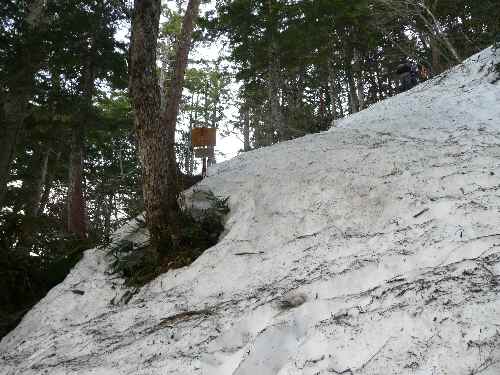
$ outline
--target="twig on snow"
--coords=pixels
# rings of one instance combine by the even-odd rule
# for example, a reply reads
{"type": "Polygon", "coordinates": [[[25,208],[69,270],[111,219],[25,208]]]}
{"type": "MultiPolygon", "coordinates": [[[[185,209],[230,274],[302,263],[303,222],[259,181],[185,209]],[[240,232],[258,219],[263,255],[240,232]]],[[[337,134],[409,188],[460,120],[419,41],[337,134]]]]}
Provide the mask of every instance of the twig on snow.
{"type": "Polygon", "coordinates": [[[429,208],[426,208],[424,209],[413,216],[413,218],[417,218],[426,212],[429,211],[429,208]]]}
{"type": "Polygon", "coordinates": [[[378,355],[387,345],[390,339],[392,339],[392,337],[389,337],[381,347],[357,370],[362,370],[378,355]]]}
{"type": "Polygon", "coordinates": [[[254,255],[257,255],[264,254],[263,250],[258,252],[244,252],[234,253],[235,256],[254,255]]]}

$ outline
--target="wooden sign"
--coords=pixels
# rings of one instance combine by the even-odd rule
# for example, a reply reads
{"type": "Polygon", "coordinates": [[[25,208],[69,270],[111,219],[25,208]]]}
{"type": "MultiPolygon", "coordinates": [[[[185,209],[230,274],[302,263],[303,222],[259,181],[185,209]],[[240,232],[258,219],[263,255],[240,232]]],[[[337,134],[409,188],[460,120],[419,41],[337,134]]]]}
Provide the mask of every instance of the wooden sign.
{"type": "Polygon", "coordinates": [[[216,128],[193,128],[191,133],[192,139],[192,147],[215,146],[216,144],[216,128]]]}

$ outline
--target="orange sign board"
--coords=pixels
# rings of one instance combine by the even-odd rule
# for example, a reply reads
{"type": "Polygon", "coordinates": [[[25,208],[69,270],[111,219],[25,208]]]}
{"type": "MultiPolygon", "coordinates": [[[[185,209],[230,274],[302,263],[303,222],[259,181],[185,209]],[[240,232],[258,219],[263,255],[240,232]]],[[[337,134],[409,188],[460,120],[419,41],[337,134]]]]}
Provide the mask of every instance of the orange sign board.
{"type": "Polygon", "coordinates": [[[192,147],[215,146],[216,144],[216,128],[193,128],[191,133],[192,139],[192,147]]]}

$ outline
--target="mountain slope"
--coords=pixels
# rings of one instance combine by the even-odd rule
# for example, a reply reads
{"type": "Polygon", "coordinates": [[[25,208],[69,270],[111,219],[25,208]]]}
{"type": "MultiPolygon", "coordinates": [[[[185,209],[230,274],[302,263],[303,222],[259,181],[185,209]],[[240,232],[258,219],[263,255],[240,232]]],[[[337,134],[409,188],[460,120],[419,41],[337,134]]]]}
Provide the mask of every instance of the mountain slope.
{"type": "MultiPolygon", "coordinates": [[[[68,277],[27,314],[21,325],[0,342],[0,374],[201,374],[212,375],[373,374],[500,374],[500,85],[491,67],[500,59],[488,49],[449,72],[406,93],[377,104],[341,122],[336,129],[248,153],[214,168],[200,188],[209,188],[222,196],[230,196],[231,210],[223,239],[190,266],[161,276],[134,294],[123,287],[120,280],[107,273],[107,261],[102,250],[89,250],[68,277]]],[[[141,241],[145,236],[134,221],[115,235],[141,241]]]]}

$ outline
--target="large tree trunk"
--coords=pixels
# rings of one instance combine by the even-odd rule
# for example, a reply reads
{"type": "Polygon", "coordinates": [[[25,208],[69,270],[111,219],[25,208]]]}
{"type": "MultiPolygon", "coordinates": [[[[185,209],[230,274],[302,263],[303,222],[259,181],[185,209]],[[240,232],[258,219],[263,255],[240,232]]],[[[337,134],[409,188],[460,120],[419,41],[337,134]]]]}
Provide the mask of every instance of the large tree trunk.
{"type": "Polygon", "coordinates": [[[68,202],[67,227],[68,232],[75,235],[80,238],[85,238],[86,234],[85,209],[85,202],[83,188],[82,184],[83,176],[84,128],[82,123],[76,123],[72,125],[71,147],[69,165],[68,196],[67,198],[68,202]]]}
{"type": "Polygon", "coordinates": [[[135,0],[131,34],[129,84],[135,115],[135,122],[138,139],[139,155],[143,170],[143,191],[147,222],[151,237],[152,248],[158,250],[163,247],[173,249],[180,229],[178,224],[179,210],[177,200],[178,192],[175,147],[175,131],[191,40],[195,17],[197,16],[200,0],[190,0],[183,21],[181,33],[176,53],[176,58],[168,91],[165,111],[160,114],[160,90],[158,84],[156,61],[156,52],[161,6],[160,0],[135,0]]]}

